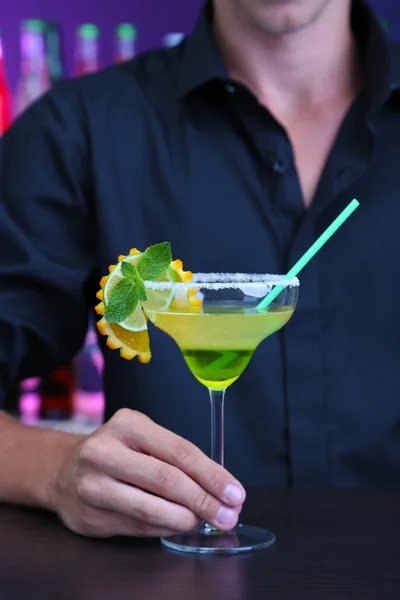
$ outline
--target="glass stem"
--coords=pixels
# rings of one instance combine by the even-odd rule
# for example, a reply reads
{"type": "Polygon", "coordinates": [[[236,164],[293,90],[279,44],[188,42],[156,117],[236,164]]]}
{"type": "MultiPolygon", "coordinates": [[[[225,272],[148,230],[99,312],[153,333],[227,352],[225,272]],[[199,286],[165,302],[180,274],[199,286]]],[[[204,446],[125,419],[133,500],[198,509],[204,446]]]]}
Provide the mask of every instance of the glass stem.
{"type": "MultiPolygon", "coordinates": [[[[211,459],[223,467],[224,464],[224,409],[225,389],[221,390],[217,390],[209,389],[209,392],[211,404],[211,459]]],[[[211,534],[214,532],[218,532],[218,529],[209,523],[207,521],[204,525],[204,530],[206,534],[211,534]]]]}
{"type": "Polygon", "coordinates": [[[221,390],[217,390],[209,389],[211,405],[211,459],[223,467],[224,464],[224,407],[225,389],[221,390]]]}

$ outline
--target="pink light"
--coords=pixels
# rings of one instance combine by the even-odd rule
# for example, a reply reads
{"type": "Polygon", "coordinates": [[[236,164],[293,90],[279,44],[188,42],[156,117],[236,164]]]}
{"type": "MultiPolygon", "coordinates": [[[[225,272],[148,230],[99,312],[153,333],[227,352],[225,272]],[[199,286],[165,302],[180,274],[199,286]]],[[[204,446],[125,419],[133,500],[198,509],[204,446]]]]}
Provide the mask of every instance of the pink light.
{"type": "Polygon", "coordinates": [[[39,413],[40,409],[40,395],[33,393],[24,393],[21,397],[19,403],[20,413],[22,418],[24,419],[28,418],[37,417],[39,413]]]}
{"type": "Polygon", "coordinates": [[[101,418],[103,417],[105,406],[105,400],[103,392],[85,392],[79,389],[74,395],[74,412],[79,415],[95,416],[101,418]]]}

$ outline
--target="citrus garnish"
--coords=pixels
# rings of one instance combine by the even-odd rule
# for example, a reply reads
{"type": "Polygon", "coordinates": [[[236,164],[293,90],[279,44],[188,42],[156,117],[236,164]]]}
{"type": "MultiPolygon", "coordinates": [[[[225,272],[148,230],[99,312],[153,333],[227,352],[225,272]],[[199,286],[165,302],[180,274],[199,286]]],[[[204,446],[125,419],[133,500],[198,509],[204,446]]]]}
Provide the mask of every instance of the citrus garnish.
{"type": "Polygon", "coordinates": [[[100,333],[108,337],[107,341],[107,345],[109,348],[114,350],[119,349],[121,357],[130,360],[137,356],[141,363],[148,363],[151,358],[150,344],[148,332],[147,330],[137,333],[130,332],[124,329],[117,324],[109,323],[103,318],[96,324],[100,333]]]}
{"type": "MultiPolygon", "coordinates": [[[[97,294],[97,298],[102,301],[95,308],[96,312],[103,317],[97,324],[98,329],[101,334],[107,336],[107,346],[112,349],[119,349],[122,357],[128,359],[138,356],[139,361],[145,363],[150,361],[151,357],[149,338],[147,328],[147,317],[145,311],[146,306],[154,310],[167,310],[174,300],[174,292],[173,288],[163,289],[145,289],[144,280],[168,282],[190,282],[193,273],[184,271],[182,261],[178,260],[172,261],[169,243],[163,243],[149,248],[143,253],[134,247],[127,256],[122,255],[118,257],[118,264],[109,266],[109,274],[101,279],[100,284],[101,288],[97,294]]],[[[192,290],[188,290],[187,297],[191,296],[192,290]]]]}
{"type": "MultiPolygon", "coordinates": [[[[129,256],[120,256],[117,265],[111,271],[105,282],[103,290],[103,301],[105,306],[108,305],[112,291],[118,283],[122,281],[124,278],[122,271],[123,267],[123,263],[133,265],[137,265],[143,254],[136,249],[131,249],[129,256]]],[[[147,328],[146,320],[140,303],[137,303],[136,307],[130,315],[124,320],[118,323],[125,330],[133,332],[138,332],[145,331],[147,328]]]]}

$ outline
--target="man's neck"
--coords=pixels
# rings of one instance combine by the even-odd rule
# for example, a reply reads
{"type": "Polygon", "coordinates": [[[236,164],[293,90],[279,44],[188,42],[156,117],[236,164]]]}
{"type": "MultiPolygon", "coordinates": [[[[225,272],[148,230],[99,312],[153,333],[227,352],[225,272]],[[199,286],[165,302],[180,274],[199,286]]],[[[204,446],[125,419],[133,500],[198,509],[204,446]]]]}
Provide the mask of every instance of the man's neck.
{"type": "Polygon", "coordinates": [[[253,24],[244,21],[242,16],[234,13],[231,9],[224,14],[224,3],[216,6],[214,22],[215,33],[228,69],[230,76],[246,85],[257,97],[262,104],[274,106],[278,105],[283,112],[295,112],[332,102],[342,97],[355,95],[360,86],[360,65],[357,46],[351,30],[349,3],[334,0],[314,22],[296,32],[280,35],[265,32],[253,24]]]}

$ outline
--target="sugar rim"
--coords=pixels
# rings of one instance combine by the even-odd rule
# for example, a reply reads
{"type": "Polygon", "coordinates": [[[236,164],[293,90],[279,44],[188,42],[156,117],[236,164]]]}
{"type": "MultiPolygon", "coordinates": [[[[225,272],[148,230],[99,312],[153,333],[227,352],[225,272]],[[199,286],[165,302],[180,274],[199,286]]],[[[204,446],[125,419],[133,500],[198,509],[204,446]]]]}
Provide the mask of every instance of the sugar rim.
{"type": "Polygon", "coordinates": [[[165,290],[182,289],[207,289],[214,290],[225,289],[256,288],[263,286],[269,286],[298,287],[300,283],[297,277],[287,279],[285,275],[258,274],[228,273],[195,273],[191,282],[169,282],[145,281],[145,286],[149,289],[165,290]]]}

